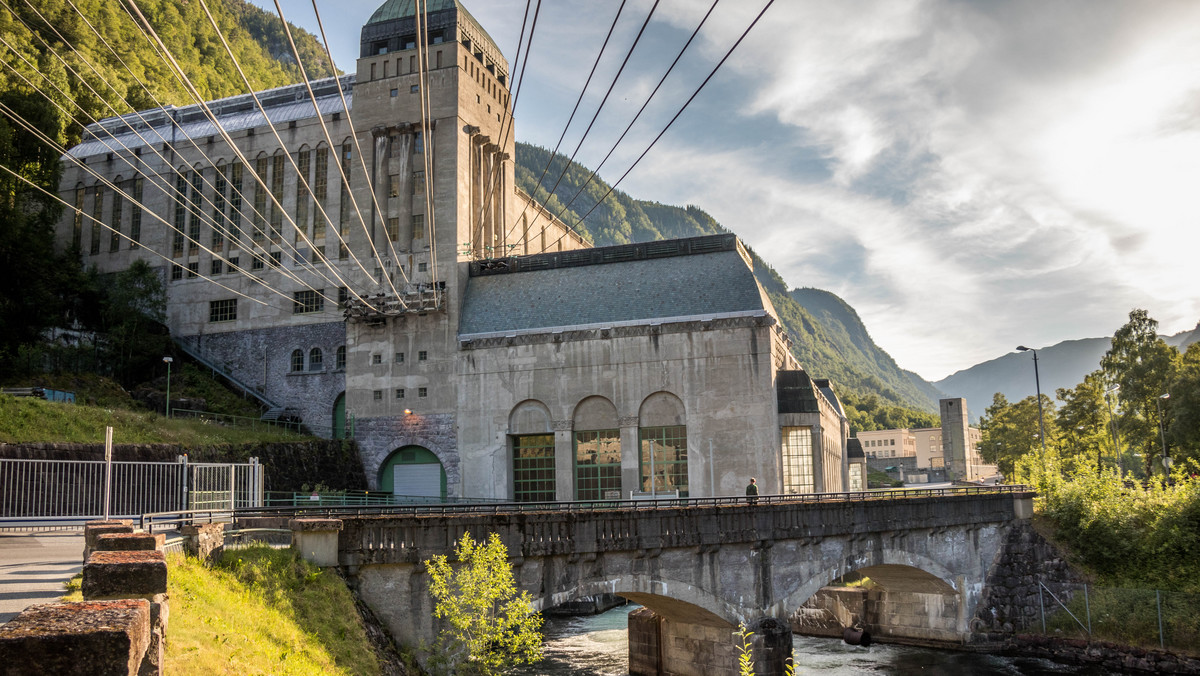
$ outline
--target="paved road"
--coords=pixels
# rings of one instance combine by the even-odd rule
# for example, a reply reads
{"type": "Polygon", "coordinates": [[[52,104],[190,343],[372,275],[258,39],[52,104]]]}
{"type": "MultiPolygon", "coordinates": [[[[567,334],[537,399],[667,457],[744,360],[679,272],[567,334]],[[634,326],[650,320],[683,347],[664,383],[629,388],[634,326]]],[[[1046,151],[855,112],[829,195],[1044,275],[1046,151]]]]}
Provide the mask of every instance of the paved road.
{"type": "Polygon", "coordinates": [[[64,594],[63,584],[82,569],[83,535],[77,532],[43,532],[39,533],[21,532],[0,532],[0,625],[13,618],[29,605],[54,602],[64,594]]]}

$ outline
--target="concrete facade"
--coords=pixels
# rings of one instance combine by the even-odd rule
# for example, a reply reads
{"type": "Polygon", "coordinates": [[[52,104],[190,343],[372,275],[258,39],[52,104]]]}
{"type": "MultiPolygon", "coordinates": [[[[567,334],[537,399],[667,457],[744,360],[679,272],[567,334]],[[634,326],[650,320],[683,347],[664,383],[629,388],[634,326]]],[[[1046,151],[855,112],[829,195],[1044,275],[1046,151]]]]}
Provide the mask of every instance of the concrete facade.
{"type": "Polygon", "coordinates": [[[691,495],[737,495],[753,475],[765,493],[843,491],[848,484],[845,415],[829,381],[813,381],[801,368],[740,243],[731,235],[596,249],[515,186],[508,64],[487,33],[458,1],[431,5],[426,34],[419,35],[411,3],[387,0],[364,26],[355,74],[196,105],[139,112],[88,126],[83,142],[69,152],[60,195],[71,205],[56,233],[63,250],[78,245],[83,264],[114,273],[141,259],[158,268],[168,291],[168,325],[178,343],[323,436],[338,437],[352,418],[369,486],[429,496],[543,500],[622,496],[653,490],[691,495]],[[806,392],[803,406],[785,411],[779,397],[781,373],[792,374],[806,392]]]}

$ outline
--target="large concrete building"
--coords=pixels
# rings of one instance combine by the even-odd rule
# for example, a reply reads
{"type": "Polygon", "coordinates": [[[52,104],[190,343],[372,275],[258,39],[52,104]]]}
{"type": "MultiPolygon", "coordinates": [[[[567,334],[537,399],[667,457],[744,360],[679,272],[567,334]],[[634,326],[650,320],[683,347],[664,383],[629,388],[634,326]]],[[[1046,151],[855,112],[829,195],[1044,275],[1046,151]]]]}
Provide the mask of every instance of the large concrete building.
{"type": "Polygon", "coordinates": [[[387,0],[363,27],[356,74],[179,108],[165,107],[90,124],[81,144],[70,150],[62,184],[63,199],[74,205],[59,226],[62,247],[79,246],[83,264],[113,273],[141,259],[160,269],[168,292],[168,325],[181,347],[323,435],[340,436],[353,429],[372,488],[402,495],[483,497],[531,501],[623,497],[650,492],[700,496],[738,494],[753,475],[768,493],[844,490],[848,481],[845,416],[829,381],[814,381],[801,369],[744,249],[733,235],[595,248],[515,186],[508,64],[487,33],[456,0],[430,0],[427,22],[417,22],[411,0],[387,0]]]}
{"type": "Polygon", "coordinates": [[[942,480],[977,481],[995,475],[996,466],[984,464],[980,454],[979,447],[982,437],[980,429],[968,425],[965,398],[944,398],[939,401],[941,427],[927,428],[877,430],[856,432],[856,437],[862,445],[868,463],[875,469],[884,470],[915,482],[942,480]]]}

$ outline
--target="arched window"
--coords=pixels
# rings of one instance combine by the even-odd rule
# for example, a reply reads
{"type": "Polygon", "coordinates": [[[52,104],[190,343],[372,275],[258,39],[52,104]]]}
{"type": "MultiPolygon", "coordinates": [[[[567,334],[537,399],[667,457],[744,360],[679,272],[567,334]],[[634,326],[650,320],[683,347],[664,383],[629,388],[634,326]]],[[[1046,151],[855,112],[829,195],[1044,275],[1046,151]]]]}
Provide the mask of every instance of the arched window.
{"type": "Polygon", "coordinates": [[[346,366],[346,346],[342,345],[337,348],[335,355],[335,369],[344,370],[346,366]]]}
{"type": "Polygon", "coordinates": [[[291,355],[291,372],[301,372],[304,368],[304,355],[302,350],[296,348],[291,355]]]}
{"type": "Polygon", "coordinates": [[[640,462],[641,470],[641,490],[648,492],[664,492],[679,491],[679,497],[688,497],[687,435],[685,410],[682,401],[674,395],[666,392],[659,392],[649,396],[643,403],[639,415],[640,462]]]}
{"type": "Polygon", "coordinates": [[[621,490],[621,455],[620,432],[616,407],[607,399],[600,396],[592,396],[580,402],[573,414],[573,442],[575,453],[575,500],[619,499],[621,490]]]}
{"type": "Polygon", "coordinates": [[[313,347],[309,353],[309,362],[308,371],[319,371],[323,369],[323,352],[318,348],[313,347]]]}

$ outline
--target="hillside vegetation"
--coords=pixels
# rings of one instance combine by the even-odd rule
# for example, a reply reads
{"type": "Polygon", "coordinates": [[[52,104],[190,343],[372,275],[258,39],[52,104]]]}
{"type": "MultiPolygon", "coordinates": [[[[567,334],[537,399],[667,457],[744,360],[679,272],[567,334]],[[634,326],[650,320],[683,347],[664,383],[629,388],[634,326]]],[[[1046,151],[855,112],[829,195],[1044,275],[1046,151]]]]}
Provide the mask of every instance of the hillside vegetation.
{"type": "MultiPolygon", "coordinates": [[[[854,309],[834,294],[816,289],[789,289],[782,277],[755,252],[751,250],[756,278],[762,284],[793,342],[793,353],[812,377],[832,379],[848,409],[854,430],[879,429],[883,421],[904,421],[915,427],[935,426],[937,389],[910,372],[903,371],[888,354],[875,345],[854,309]]],[[[597,207],[597,203],[611,187],[597,176],[588,182],[591,170],[540,147],[517,143],[516,179],[519,186],[598,246],[604,246],[730,232],[698,206],[678,207],[636,199],[617,189],[597,207]],[[539,188],[538,181],[548,163],[549,168],[539,188]],[[591,210],[585,222],[580,219],[591,210]]]]}

